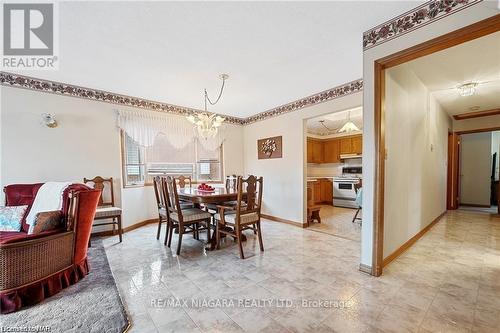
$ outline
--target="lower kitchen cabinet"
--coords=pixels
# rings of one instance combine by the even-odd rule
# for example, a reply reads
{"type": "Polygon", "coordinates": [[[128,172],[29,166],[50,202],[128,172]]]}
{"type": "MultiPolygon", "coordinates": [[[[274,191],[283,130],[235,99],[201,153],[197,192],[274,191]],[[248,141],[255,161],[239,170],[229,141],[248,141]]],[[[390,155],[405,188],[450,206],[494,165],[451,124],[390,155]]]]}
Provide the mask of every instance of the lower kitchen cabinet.
{"type": "Polygon", "coordinates": [[[312,195],[312,199],[315,204],[332,204],[333,200],[333,182],[329,179],[322,178],[315,181],[311,181],[307,182],[307,186],[311,188],[312,195]]]}

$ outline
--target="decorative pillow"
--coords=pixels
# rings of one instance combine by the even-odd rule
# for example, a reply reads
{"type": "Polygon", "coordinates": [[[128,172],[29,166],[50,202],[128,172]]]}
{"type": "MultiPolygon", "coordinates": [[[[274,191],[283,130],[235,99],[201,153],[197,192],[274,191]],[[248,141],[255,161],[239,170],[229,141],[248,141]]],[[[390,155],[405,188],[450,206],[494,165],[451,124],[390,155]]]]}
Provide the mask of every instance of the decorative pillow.
{"type": "Polygon", "coordinates": [[[0,207],[0,231],[11,231],[20,232],[21,230],[22,220],[29,205],[24,205],[22,206],[6,206],[0,207]]]}
{"type": "Polygon", "coordinates": [[[58,211],[41,212],[36,215],[35,220],[35,224],[33,228],[32,234],[37,234],[46,231],[57,229],[62,226],[62,213],[59,209],[58,211]]]}

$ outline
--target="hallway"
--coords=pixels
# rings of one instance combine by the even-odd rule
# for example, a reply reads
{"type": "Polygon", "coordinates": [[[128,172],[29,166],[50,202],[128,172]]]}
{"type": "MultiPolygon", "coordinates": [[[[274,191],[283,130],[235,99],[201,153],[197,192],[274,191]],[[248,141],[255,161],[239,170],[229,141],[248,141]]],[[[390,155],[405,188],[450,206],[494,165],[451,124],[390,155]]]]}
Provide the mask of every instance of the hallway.
{"type": "MultiPolygon", "coordinates": [[[[420,331],[470,332],[497,332],[500,325],[500,218],[486,213],[459,210],[451,211],[408,251],[388,266],[384,273],[384,279],[401,279],[406,281],[391,303],[405,302],[414,312],[416,323],[420,317],[420,331]]],[[[398,313],[393,313],[387,324],[397,325],[398,313]]],[[[403,311],[409,315],[412,311],[403,311]]]]}
{"type": "Polygon", "coordinates": [[[116,244],[115,238],[108,238],[104,242],[112,270],[133,323],[131,332],[391,332],[498,332],[500,313],[500,218],[481,213],[465,211],[451,211],[411,248],[387,267],[382,277],[375,278],[358,271],[359,254],[358,242],[264,220],[264,243],[267,251],[261,253],[257,250],[254,236],[249,232],[246,247],[248,259],[238,260],[233,242],[228,242],[221,250],[203,254],[203,244],[188,237],[182,255],[177,257],[159,241],[154,240],[155,225],[147,226],[125,234],[124,243],[116,244]],[[152,306],[152,300],[173,296],[186,299],[207,297],[221,299],[287,299],[295,301],[293,307],[274,307],[160,308],[152,306]],[[343,307],[303,308],[301,300],[319,300],[343,302],[343,307]]]}

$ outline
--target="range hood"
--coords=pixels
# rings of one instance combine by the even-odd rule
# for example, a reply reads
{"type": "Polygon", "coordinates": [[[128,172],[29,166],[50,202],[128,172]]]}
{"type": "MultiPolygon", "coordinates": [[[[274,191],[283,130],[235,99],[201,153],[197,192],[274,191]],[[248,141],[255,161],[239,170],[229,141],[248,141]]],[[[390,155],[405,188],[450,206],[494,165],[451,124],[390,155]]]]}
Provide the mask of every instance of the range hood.
{"type": "Polygon", "coordinates": [[[362,158],[362,155],[360,154],[341,154],[340,156],[340,160],[353,159],[358,158],[362,158]]]}

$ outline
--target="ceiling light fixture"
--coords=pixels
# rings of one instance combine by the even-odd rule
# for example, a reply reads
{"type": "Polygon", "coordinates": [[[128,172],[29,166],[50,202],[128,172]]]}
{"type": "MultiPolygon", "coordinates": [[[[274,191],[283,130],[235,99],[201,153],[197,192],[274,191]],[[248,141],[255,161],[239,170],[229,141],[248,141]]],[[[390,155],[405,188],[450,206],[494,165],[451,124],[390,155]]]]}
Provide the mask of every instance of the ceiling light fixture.
{"type": "Polygon", "coordinates": [[[349,133],[354,131],[358,131],[360,130],[350,119],[350,112],[349,110],[348,115],[347,122],[340,128],[338,132],[341,133],[346,132],[344,133],[349,133]]]}
{"type": "Polygon", "coordinates": [[[207,110],[207,101],[210,105],[214,105],[218,103],[222,95],[225,85],[225,81],[229,78],[229,74],[221,74],[220,77],[222,81],[221,89],[217,98],[213,103],[209,97],[206,89],[204,89],[204,99],[205,97],[204,106],[204,113],[194,113],[186,117],[188,121],[189,121],[195,125],[198,131],[198,134],[205,139],[211,138],[217,135],[219,127],[223,124],[225,118],[218,115],[214,113],[210,114],[207,110]]]}
{"type": "Polygon", "coordinates": [[[474,82],[468,82],[470,83],[465,83],[457,87],[460,96],[465,97],[474,95],[477,87],[478,83],[474,82]]]}

